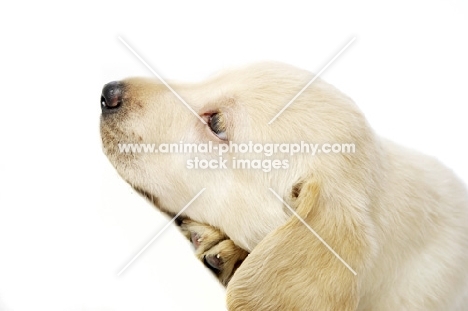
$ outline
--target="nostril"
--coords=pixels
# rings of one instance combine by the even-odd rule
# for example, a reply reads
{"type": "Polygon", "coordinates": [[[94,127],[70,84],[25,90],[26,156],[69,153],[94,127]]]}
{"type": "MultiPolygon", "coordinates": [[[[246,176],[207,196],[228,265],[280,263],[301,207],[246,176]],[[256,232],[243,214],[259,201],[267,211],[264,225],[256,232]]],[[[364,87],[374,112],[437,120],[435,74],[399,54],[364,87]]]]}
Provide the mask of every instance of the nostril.
{"type": "Polygon", "coordinates": [[[107,106],[105,98],[102,94],[101,97],[101,105],[102,107],[106,107],[107,106]]]}
{"type": "Polygon", "coordinates": [[[122,103],[122,84],[119,82],[110,82],[103,87],[101,97],[101,109],[106,110],[118,108],[122,103]]]}

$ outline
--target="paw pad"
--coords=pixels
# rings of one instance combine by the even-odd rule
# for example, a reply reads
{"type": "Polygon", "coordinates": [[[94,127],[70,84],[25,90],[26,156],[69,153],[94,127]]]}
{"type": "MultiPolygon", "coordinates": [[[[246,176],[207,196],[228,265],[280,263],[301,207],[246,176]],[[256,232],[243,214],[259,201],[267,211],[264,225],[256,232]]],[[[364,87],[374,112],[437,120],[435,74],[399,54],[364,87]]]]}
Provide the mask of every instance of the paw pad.
{"type": "Polygon", "coordinates": [[[192,232],[191,235],[191,239],[193,246],[194,244],[195,249],[199,249],[198,248],[203,240],[203,239],[199,234],[192,232]]]}
{"type": "Polygon", "coordinates": [[[203,261],[205,265],[206,266],[211,270],[215,272],[219,272],[222,268],[222,264],[223,264],[219,254],[215,255],[205,255],[203,261]]]}

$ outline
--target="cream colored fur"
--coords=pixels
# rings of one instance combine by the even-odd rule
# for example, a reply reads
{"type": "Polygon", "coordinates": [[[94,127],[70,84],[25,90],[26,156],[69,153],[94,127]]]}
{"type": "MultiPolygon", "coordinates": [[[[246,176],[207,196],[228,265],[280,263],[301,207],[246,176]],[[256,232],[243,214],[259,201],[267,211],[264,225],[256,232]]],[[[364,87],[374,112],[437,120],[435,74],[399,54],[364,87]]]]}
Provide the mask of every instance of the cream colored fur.
{"type": "MultiPolygon", "coordinates": [[[[199,115],[221,110],[224,116],[229,140],[234,142],[295,143],[302,141],[313,143],[355,143],[355,154],[300,154],[290,158],[290,169],[278,169],[266,174],[260,170],[190,170],[185,167],[187,159],[195,157],[217,160],[218,154],[123,154],[118,152],[117,143],[176,143],[180,141],[198,143],[210,141],[222,144],[172,93],[156,81],[136,78],[123,81],[125,88],[123,105],[117,113],[102,117],[101,130],[105,152],[123,178],[136,188],[156,198],[161,209],[171,213],[178,213],[203,187],[207,190],[184,212],[187,217],[219,228],[237,244],[251,253],[234,275],[227,288],[227,302],[229,310],[310,310],[447,311],[468,310],[468,197],[465,187],[452,172],[433,158],[399,146],[376,135],[352,100],[318,78],[271,126],[266,123],[314,77],[310,73],[287,65],[272,63],[263,63],[221,73],[200,84],[170,84],[199,115]],[[358,273],[355,277],[267,188],[272,188],[358,273]],[[292,190],[299,185],[297,198],[292,190]]],[[[259,158],[259,154],[242,156],[259,158]]]]}

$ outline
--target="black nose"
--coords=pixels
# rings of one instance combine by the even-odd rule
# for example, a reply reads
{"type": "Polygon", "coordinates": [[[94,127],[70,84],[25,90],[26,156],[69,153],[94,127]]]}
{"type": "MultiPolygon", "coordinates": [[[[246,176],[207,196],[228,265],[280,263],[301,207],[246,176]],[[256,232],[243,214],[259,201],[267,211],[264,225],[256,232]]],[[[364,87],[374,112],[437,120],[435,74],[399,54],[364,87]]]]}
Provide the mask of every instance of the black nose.
{"type": "Polygon", "coordinates": [[[108,83],[103,87],[101,97],[101,108],[103,113],[117,108],[121,106],[122,102],[122,83],[115,81],[108,83]]]}

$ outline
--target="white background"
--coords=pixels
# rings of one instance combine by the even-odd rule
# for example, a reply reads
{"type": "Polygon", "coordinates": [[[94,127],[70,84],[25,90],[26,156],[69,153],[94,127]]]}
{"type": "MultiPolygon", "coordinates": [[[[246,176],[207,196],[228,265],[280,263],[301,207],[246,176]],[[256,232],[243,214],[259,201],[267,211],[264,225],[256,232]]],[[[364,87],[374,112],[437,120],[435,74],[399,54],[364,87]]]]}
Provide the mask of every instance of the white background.
{"type": "Polygon", "coordinates": [[[116,38],[122,35],[165,79],[198,80],[224,67],[264,60],[282,61],[317,72],[355,35],[356,41],[322,76],[354,99],[378,133],[403,144],[436,156],[456,171],[463,180],[468,181],[467,117],[468,89],[467,4],[460,1],[393,1],[380,4],[373,2],[304,2],[288,1],[282,4],[267,2],[153,2],[149,5],[137,2],[124,3],[116,1],[98,4],[36,1],[9,6],[2,4],[0,11],[1,56],[0,143],[0,310],[224,310],[224,291],[193,256],[190,245],[171,227],[120,277],[116,275],[126,262],[169,221],[136,194],[119,178],[101,151],[99,134],[100,94],[103,83],[133,75],[152,75],[116,38]]]}

